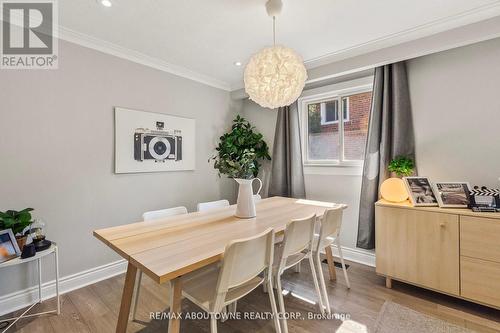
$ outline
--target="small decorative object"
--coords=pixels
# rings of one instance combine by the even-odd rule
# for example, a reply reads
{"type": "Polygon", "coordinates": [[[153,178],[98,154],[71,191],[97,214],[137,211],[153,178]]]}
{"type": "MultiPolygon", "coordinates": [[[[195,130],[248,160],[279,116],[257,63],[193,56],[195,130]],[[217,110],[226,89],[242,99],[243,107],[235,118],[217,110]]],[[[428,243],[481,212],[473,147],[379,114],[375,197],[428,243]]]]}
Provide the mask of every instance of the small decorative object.
{"type": "MultiPolygon", "coordinates": [[[[253,198],[252,185],[253,179],[258,176],[260,165],[259,161],[264,160],[271,160],[268,147],[261,134],[254,131],[255,129],[248,121],[238,115],[233,121],[232,130],[220,137],[220,143],[216,149],[217,153],[212,158],[214,161],[214,168],[218,170],[220,176],[224,174],[238,182],[240,187],[238,192],[237,211],[236,216],[243,218],[248,218],[255,217],[255,206],[253,198]]],[[[260,185],[262,188],[262,183],[259,178],[260,185]]]]}
{"type": "Polygon", "coordinates": [[[15,236],[18,244],[18,246],[21,250],[25,244],[27,239],[27,236],[23,234],[24,229],[30,225],[32,216],[30,212],[33,211],[33,208],[27,208],[20,211],[10,210],[4,212],[0,212],[0,230],[7,229],[11,229],[15,236]]]}
{"type": "Polygon", "coordinates": [[[276,46],[275,28],[276,16],[281,12],[282,4],[281,0],[268,0],[266,4],[266,9],[269,16],[273,17],[273,37],[274,45],[263,49],[253,56],[245,68],[244,75],[245,90],[248,94],[250,99],[263,107],[274,109],[280,107],[292,104],[301,94],[307,78],[307,72],[302,59],[294,50],[283,46],[276,46]]]}
{"type": "MultiPolygon", "coordinates": [[[[408,198],[408,192],[405,185],[404,181],[402,179],[395,177],[391,177],[386,180],[381,184],[380,189],[380,193],[383,199],[388,201],[397,203],[406,201],[408,198]]],[[[412,159],[403,156],[399,156],[390,162],[388,167],[388,171],[395,173],[398,177],[407,176],[413,174],[414,167],[414,163],[412,159]]]]}
{"type": "Polygon", "coordinates": [[[31,232],[33,243],[35,247],[37,252],[45,250],[45,249],[49,248],[52,243],[48,240],[46,239],[45,230],[45,223],[40,219],[35,219],[35,220],[31,226],[31,232]]]}
{"type": "Polygon", "coordinates": [[[403,181],[399,178],[389,178],[383,182],[380,189],[380,193],[383,199],[388,200],[386,201],[397,203],[406,201],[408,198],[408,193],[406,189],[403,181]]]}
{"type": "Polygon", "coordinates": [[[470,201],[469,206],[473,211],[482,212],[495,212],[500,211],[500,189],[490,189],[485,186],[479,187],[480,186],[475,186],[470,192],[470,201]]]}
{"type": "Polygon", "coordinates": [[[12,229],[6,229],[0,231],[0,263],[13,259],[19,256],[21,253],[12,229]]]}
{"type": "Polygon", "coordinates": [[[26,244],[23,249],[21,255],[21,259],[24,259],[32,257],[36,255],[36,248],[34,244],[32,243],[28,244],[26,244]]]}
{"type": "Polygon", "coordinates": [[[449,208],[467,208],[469,204],[470,198],[469,184],[466,182],[438,182],[434,184],[434,192],[437,198],[440,207],[449,208]]]}
{"type": "Polygon", "coordinates": [[[116,107],[115,112],[115,173],[132,173],[189,170],[195,170],[195,120],[159,113],[147,112],[116,107]]]}
{"type": "Polygon", "coordinates": [[[403,177],[407,190],[409,194],[410,200],[413,206],[438,206],[438,202],[434,193],[430,182],[427,177],[403,177]]]}

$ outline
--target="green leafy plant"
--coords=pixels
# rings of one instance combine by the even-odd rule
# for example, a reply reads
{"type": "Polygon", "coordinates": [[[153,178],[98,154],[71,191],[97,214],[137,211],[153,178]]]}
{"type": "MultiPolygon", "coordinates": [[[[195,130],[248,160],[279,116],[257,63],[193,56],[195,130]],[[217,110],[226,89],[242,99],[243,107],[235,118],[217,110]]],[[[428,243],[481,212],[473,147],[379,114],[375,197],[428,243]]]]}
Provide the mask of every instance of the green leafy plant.
{"type": "Polygon", "coordinates": [[[271,160],[268,147],[261,133],[256,132],[254,127],[244,118],[238,115],[233,121],[232,130],[220,137],[220,143],[216,149],[217,153],[208,161],[214,160],[214,168],[218,170],[219,175],[224,174],[231,178],[237,178],[250,179],[257,176],[261,165],[259,161],[264,160],[271,160]]]}
{"type": "Polygon", "coordinates": [[[388,165],[388,170],[395,173],[400,177],[405,176],[409,176],[413,174],[414,168],[414,163],[413,159],[410,158],[405,156],[398,156],[390,162],[389,167],[388,165]]]}
{"type": "Polygon", "coordinates": [[[32,217],[30,212],[33,211],[33,208],[27,208],[20,211],[8,210],[4,212],[0,212],[0,230],[11,229],[15,235],[22,232],[25,228],[31,224],[32,217]]]}

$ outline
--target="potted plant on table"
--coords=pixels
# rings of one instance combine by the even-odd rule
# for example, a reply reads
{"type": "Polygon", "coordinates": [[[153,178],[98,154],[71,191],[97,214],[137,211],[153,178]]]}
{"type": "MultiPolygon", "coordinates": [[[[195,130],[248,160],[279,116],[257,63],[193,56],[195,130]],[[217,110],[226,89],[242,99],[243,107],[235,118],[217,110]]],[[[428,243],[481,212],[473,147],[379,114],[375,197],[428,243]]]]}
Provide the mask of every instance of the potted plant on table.
{"type": "Polygon", "coordinates": [[[238,115],[233,121],[231,130],[220,137],[220,142],[216,149],[216,154],[210,159],[214,161],[214,168],[218,170],[219,175],[224,174],[238,182],[239,186],[236,216],[243,218],[248,218],[255,217],[255,206],[253,198],[252,182],[256,179],[262,184],[261,180],[257,177],[261,165],[259,161],[266,160],[271,160],[268,147],[261,133],[256,132],[254,127],[244,118],[238,115]]]}
{"type": "Polygon", "coordinates": [[[27,236],[23,234],[24,229],[29,226],[32,222],[32,217],[30,212],[33,211],[33,208],[26,208],[20,211],[8,210],[4,212],[0,212],[0,230],[11,229],[15,236],[20,250],[22,251],[27,239],[27,236]]]}

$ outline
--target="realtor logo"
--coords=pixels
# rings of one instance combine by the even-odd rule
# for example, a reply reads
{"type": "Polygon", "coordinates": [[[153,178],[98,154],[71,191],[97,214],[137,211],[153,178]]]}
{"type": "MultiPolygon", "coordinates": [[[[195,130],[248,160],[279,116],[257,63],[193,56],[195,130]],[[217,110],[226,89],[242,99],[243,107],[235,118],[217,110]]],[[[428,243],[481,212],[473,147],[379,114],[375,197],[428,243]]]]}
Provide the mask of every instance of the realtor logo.
{"type": "Polygon", "coordinates": [[[1,3],[2,32],[0,69],[56,69],[58,61],[57,50],[57,39],[55,35],[57,24],[57,19],[56,4],[54,0],[32,0],[28,2],[9,0],[3,0],[1,3]]]}

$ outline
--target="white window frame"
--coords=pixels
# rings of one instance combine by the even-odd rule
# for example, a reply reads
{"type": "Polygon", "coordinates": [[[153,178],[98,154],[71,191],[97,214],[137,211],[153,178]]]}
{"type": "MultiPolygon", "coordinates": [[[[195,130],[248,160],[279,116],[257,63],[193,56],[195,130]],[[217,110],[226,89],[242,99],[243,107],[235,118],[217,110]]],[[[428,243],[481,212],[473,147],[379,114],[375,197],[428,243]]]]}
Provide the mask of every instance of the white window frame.
{"type": "MultiPolygon", "coordinates": [[[[330,121],[326,121],[326,110],[321,107],[326,104],[321,104],[320,107],[320,113],[321,119],[320,124],[322,125],[326,125],[335,124],[339,122],[339,120],[330,121]]],[[[346,109],[346,113],[347,117],[345,118],[344,119],[344,123],[349,121],[350,119],[350,114],[349,97],[347,96],[342,97],[347,99],[346,109]]],[[[343,106],[342,99],[340,99],[340,106],[338,112],[343,106]]]]}
{"type": "Polygon", "coordinates": [[[310,160],[308,156],[308,111],[307,104],[326,102],[335,99],[339,99],[340,103],[340,111],[342,108],[342,98],[347,97],[351,95],[373,91],[373,84],[367,84],[354,87],[343,89],[302,97],[298,99],[298,105],[301,128],[303,162],[304,166],[315,167],[325,166],[332,167],[362,167],[364,161],[360,160],[346,160],[344,156],[344,123],[345,121],[343,112],[339,112],[340,122],[336,121],[326,123],[339,123],[339,143],[338,141],[340,155],[338,160],[329,159],[319,160],[310,160]]]}

